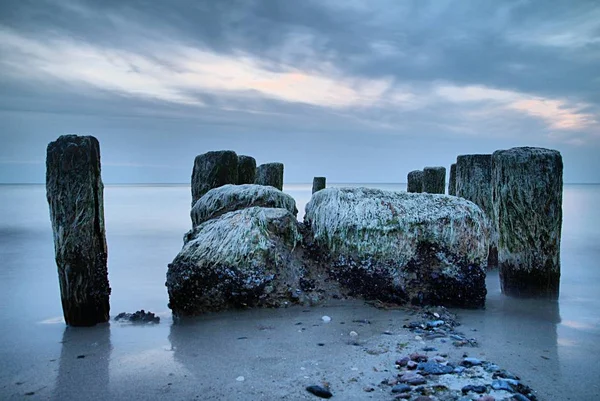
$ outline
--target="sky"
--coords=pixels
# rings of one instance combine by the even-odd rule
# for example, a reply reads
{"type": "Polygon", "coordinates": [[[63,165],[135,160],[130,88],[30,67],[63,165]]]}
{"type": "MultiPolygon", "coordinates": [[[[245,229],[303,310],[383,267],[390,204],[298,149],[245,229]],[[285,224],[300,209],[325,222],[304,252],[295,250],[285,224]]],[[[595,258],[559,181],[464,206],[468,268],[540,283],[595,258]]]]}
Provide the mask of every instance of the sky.
{"type": "Polygon", "coordinates": [[[62,134],[94,135],[100,142],[104,183],[189,183],[195,155],[224,148],[255,157],[258,163],[284,162],[286,183],[312,182],[313,176],[326,176],[329,182],[406,182],[407,172],[427,166],[450,166],[459,154],[486,153],[518,146],[537,146],[559,150],[563,156],[565,183],[600,183],[600,1],[459,0],[171,0],[1,0],[0,5],[0,183],[44,183],[46,145],[62,134]]]}

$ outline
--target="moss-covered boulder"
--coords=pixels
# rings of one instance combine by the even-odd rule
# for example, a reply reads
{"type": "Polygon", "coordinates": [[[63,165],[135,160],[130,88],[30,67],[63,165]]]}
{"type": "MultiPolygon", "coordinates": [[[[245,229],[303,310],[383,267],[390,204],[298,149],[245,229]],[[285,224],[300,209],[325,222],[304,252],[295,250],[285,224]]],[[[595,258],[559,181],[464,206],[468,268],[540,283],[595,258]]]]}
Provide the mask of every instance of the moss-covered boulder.
{"type": "Polygon", "coordinates": [[[485,216],[479,207],[464,199],[442,195],[395,192],[364,188],[328,188],[315,193],[306,207],[305,222],[312,236],[308,241],[316,248],[321,257],[329,262],[331,275],[355,295],[371,299],[419,304],[433,304],[464,307],[484,307],[486,293],[484,268],[488,249],[488,227],[485,216]]]}
{"type": "Polygon", "coordinates": [[[296,218],[287,209],[253,207],[227,213],[202,223],[190,232],[182,249],[168,267],[166,284],[169,296],[169,305],[175,316],[186,316],[231,308],[253,306],[279,306],[292,302],[302,302],[304,297],[311,289],[304,265],[296,252],[301,239],[296,218]]]}
{"type": "Polygon", "coordinates": [[[191,211],[191,217],[194,227],[210,219],[218,217],[228,212],[247,208],[257,206],[269,208],[282,208],[287,210],[295,216],[297,215],[297,211],[295,201],[291,196],[280,191],[270,186],[265,186],[253,184],[246,184],[244,185],[226,185],[212,189],[203,195],[194,205],[191,211]]]}

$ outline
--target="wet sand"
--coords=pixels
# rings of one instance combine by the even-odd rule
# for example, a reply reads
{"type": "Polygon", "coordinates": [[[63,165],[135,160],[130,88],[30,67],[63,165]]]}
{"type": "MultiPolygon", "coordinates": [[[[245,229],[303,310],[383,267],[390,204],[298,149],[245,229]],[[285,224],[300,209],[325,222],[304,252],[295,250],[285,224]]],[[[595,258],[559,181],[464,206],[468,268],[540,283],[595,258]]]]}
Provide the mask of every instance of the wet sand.
{"type": "Polygon", "coordinates": [[[397,376],[395,360],[414,351],[434,355],[447,354],[449,360],[460,361],[464,355],[494,362],[520,376],[523,382],[536,390],[540,400],[594,399],[598,365],[593,356],[580,360],[588,374],[576,389],[561,382],[555,335],[551,327],[539,326],[528,328],[507,326],[502,318],[487,319],[481,316],[495,309],[493,305],[486,311],[459,311],[458,315],[467,323],[456,329],[479,341],[480,347],[455,347],[452,342],[439,339],[423,341],[403,326],[416,318],[410,309],[380,309],[356,300],[344,300],[323,306],[222,312],[211,314],[175,324],[165,312],[160,324],[141,326],[117,322],[90,328],[65,328],[63,323],[50,321],[36,326],[29,334],[32,347],[15,349],[6,344],[2,346],[0,394],[2,399],[102,400],[115,399],[288,400],[319,399],[305,390],[306,386],[328,382],[336,400],[389,400],[394,398],[390,386],[381,385],[382,381],[397,376]],[[531,341],[515,343],[510,334],[523,330],[521,338],[531,336],[531,341]],[[421,352],[424,346],[435,346],[436,352],[421,352]],[[333,319],[328,324],[321,319],[325,314],[333,319]],[[359,336],[350,336],[354,330],[359,336]]]}

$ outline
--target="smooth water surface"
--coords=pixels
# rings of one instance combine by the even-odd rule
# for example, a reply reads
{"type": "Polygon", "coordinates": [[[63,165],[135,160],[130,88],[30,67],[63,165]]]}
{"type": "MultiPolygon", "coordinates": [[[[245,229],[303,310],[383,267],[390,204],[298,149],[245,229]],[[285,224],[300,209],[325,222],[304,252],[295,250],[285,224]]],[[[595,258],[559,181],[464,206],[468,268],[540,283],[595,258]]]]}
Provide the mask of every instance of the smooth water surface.
{"type": "MultiPolygon", "coordinates": [[[[73,336],[90,336],[89,343],[100,348],[124,347],[141,350],[139,359],[129,358],[110,371],[111,380],[127,380],[128,366],[135,366],[153,353],[161,353],[170,348],[169,336],[171,321],[164,282],[168,264],[181,249],[183,234],[192,227],[189,215],[190,188],[184,185],[136,186],[105,186],[105,215],[109,260],[109,278],[112,289],[111,315],[145,309],[158,313],[162,318],[161,324],[152,330],[117,326],[107,327],[84,334],[80,331],[64,329],[50,222],[44,185],[0,185],[0,315],[3,323],[0,327],[0,394],[5,393],[15,380],[28,381],[46,377],[48,382],[68,380],[57,365],[61,355],[76,352],[65,347],[73,336]]],[[[559,387],[569,386],[569,393],[587,395],[599,390],[593,377],[600,377],[600,365],[597,361],[600,337],[600,207],[600,185],[566,185],[564,189],[561,292],[559,302],[505,298],[500,292],[497,273],[488,274],[488,297],[486,310],[459,312],[466,324],[477,329],[482,342],[498,342],[496,360],[506,357],[506,362],[517,361],[515,366],[532,374],[548,375],[556,385],[545,393],[550,394],[559,387]]],[[[283,189],[297,200],[300,221],[311,195],[311,184],[291,184],[283,189]]],[[[367,186],[393,190],[405,190],[407,186],[400,184],[372,184],[367,186]]]]}

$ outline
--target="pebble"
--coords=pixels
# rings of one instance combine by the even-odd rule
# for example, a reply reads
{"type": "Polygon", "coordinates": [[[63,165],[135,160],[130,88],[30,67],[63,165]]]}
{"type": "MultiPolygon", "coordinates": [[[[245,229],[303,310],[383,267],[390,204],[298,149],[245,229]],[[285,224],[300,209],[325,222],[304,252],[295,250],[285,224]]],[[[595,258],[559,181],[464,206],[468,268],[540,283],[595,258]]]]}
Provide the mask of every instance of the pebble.
{"type": "Polygon", "coordinates": [[[410,355],[410,359],[413,361],[418,362],[427,362],[429,356],[417,353],[414,353],[410,355]]]}
{"type": "Polygon", "coordinates": [[[370,387],[365,387],[364,386],[363,391],[368,392],[373,392],[375,389],[374,388],[369,386],[370,387]]]}
{"type": "Polygon", "coordinates": [[[431,397],[427,396],[420,396],[416,398],[415,401],[434,401],[431,397]]]}
{"type": "Polygon", "coordinates": [[[411,386],[404,384],[397,384],[391,389],[392,393],[405,393],[410,391],[411,390],[411,386]]]}
{"type": "Polygon", "coordinates": [[[476,358],[468,357],[466,359],[465,357],[461,363],[461,365],[467,367],[478,366],[482,364],[482,361],[476,358]]]}
{"type": "Polygon", "coordinates": [[[487,387],[482,385],[466,385],[468,386],[464,386],[461,390],[463,394],[466,394],[471,391],[480,394],[484,393],[487,391],[487,387]]]}
{"type": "Polygon", "coordinates": [[[433,358],[435,362],[441,363],[446,362],[446,358],[445,358],[441,356],[436,356],[433,358]]]}
{"type": "Polygon", "coordinates": [[[397,360],[396,361],[395,363],[401,367],[405,367],[410,360],[410,358],[406,356],[402,358],[397,360]]]}
{"type": "Polygon", "coordinates": [[[496,371],[493,375],[493,377],[494,379],[499,377],[502,378],[515,380],[519,380],[521,379],[517,376],[509,372],[504,369],[503,369],[496,371]]]}
{"type": "Polygon", "coordinates": [[[417,373],[413,372],[406,372],[406,373],[400,376],[399,379],[402,382],[404,382],[411,385],[417,385],[424,384],[426,383],[426,379],[424,377],[417,373]]]}
{"type": "Polygon", "coordinates": [[[429,327],[433,328],[441,326],[445,324],[446,323],[442,320],[436,320],[434,321],[430,321],[426,323],[427,327],[429,327]]]}
{"type": "Polygon", "coordinates": [[[406,367],[410,370],[415,370],[417,368],[418,364],[417,362],[413,361],[408,361],[406,367]]]}
{"type": "Polygon", "coordinates": [[[326,315],[323,315],[325,316],[321,316],[323,317],[321,318],[323,322],[327,323],[331,322],[332,319],[330,319],[332,318],[326,315]]]}
{"type": "Polygon", "coordinates": [[[327,399],[332,397],[333,395],[327,388],[317,385],[314,385],[306,387],[306,390],[311,393],[318,397],[327,399]]]}
{"type": "Polygon", "coordinates": [[[497,379],[492,381],[492,388],[495,390],[503,390],[508,391],[512,393],[516,392],[515,391],[513,387],[513,383],[517,384],[519,383],[512,380],[510,382],[509,380],[497,379]]]}
{"type": "Polygon", "coordinates": [[[243,376],[238,376],[236,379],[236,381],[241,382],[245,381],[245,377],[243,376]]]}
{"type": "Polygon", "coordinates": [[[438,350],[434,347],[433,347],[427,346],[429,347],[425,347],[421,349],[426,352],[436,351],[438,350]]]}
{"type": "Polygon", "coordinates": [[[484,395],[486,396],[483,396],[476,401],[495,401],[495,398],[493,396],[489,395],[484,395]]]}
{"type": "Polygon", "coordinates": [[[426,374],[434,375],[438,375],[449,374],[454,372],[454,368],[452,366],[444,365],[434,362],[422,362],[418,364],[417,369],[421,371],[426,374]]]}

